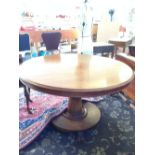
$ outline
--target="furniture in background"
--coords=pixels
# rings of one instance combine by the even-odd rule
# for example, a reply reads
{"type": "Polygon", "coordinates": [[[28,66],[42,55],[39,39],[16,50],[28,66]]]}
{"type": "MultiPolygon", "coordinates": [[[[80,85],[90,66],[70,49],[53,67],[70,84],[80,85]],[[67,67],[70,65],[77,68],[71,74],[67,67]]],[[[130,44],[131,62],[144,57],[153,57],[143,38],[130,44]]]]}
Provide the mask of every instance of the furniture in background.
{"type": "Polygon", "coordinates": [[[109,43],[99,42],[94,42],[93,45],[93,53],[94,55],[99,54],[103,55],[101,56],[105,56],[109,57],[109,55],[112,59],[114,56],[114,45],[109,43]]]}
{"type": "MultiPolygon", "coordinates": [[[[30,43],[30,39],[28,34],[19,34],[19,63],[20,65],[25,61],[31,58],[31,52],[30,43]]],[[[29,102],[33,102],[32,101],[30,98],[30,88],[23,84],[19,78],[19,87],[23,87],[24,89],[24,94],[26,99],[27,109],[28,113],[32,114],[32,113],[29,106],[29,102]]]]}
{"type": "Polygon", "coordinates": [[[76,49],[73,47],[78,46],[74,43],[77,42],[78,38],[78,32],[77,28],[63,29],[59,30],[49,29],[38,29],[34,27],[30,28],[26,27],[20,30],[20,34],[27,33],[28,33],[30,37],[30,41],[31,43],[34,47],[38,53],[39,56],[42,56],[46,53],[42,51],[45,51],[45,49],[46,48],[42,47],[43,40],[42,39],[42,33],[53,32],[60,32],[61,34],[61,41],[60,41],[62,44],[67,43],[69,45],[71,45],[71,49],[73,52],[77,52],[77,47],[76,49]]]}
{"type": "Polygon", "coordinates": [[[71,44],[71,52],[74,53],[78,53],[78,41],[76,40],[77,41],[72,41],[71,44]]]}
{"type": "Polygon", "coordinates": [[[126,46],[127,48],[132,42],[132,38],[127,38],[125,37],[121,38],[117,37],[117,38],[108,39],[110,40],[108,42],[115,45],[115,54],[116,54],[119,47],[123,48],[123,53],[125,53],[126,46]]]}
{"type": "Polygon", "coordinates": [[[47,32],[45,33],[46,32],[42,33],[42,38],[43,42],[45,45],[47,52],[46,50],[46,55],[51,54],[55,53],[54,52],[54,51],[58,51],[58,48],[60,43],[61,37],[61,33],[59,32],[47,32]]]}
{"type": "Polygon", "coordinates": [[[65,96],[69,97],[69,101],[67,110],[62,114],[54,119],[52,123],[56,127],[62,130],[67,131],[80,131],[88,129],[94,126],[99,122],[101,114],[99,109],[93,104],[88,102],[84,104],[82,102],[81,97],[89,97],[98,96],[110,93],[121,90],[127,86],[132,81],[133,77],[133,72],[131,68],[125,64],[110,58],[102,57],[101,56],[74,54],[57,54],[53,55],[35,58],[35,59],[28,61],[20,66],[20,78],[24,84],[33,89],[47,93],[56,95],[65,96]]]}
{"type": "Polygon", "coordinates": [[[31,55],[30,42],[29,34],[19,34],[19,61],[20,63],[31,58],[31,55]]]}
{"type": "Polygon", "coordinates": [[[135,57],[135,44],[131,44],[130,46],[129,44],[129,53],[130,55],[135,57]]]}
{"type": "Polygon", "coordinates": [[[92,30],[91,34],[92,38],[92,41],[95,42],[97,41],[97,36],[98,26],[97,22],[95,25],[95,22],[92,26],[92,30]]]}
{"type": "Polygon", "coordinates": [[[19,51],[21,51],[30,50],[30,42],[29,35],[27,34],[19,34],[19,51]]]}
{"type": "MultiPolygon", "coordinates": [[[[118,53],[118,55],[117,53],[115,57],[116,59],[117,60],[118,60],[130,66],[133,70],[134,72],[135,70],[135,58],[132,56],[130,56],[124,53],[118,53]]],[[[130,97],[131,99],[135,101],[135,77],[130,84],[126,88],[122,89],[123,93],[130,97]]]]}
{"type": "Polygon", "coordinates": [[[71,41],[73,42],[68,43],[70,42],[61,42],[60,45],[60,49],[61,53],[66,53],[70,54],[73,53],[77,53],[78,52],[79,42],[77,41],[71,41]]]}
{"type": "Polygon", "coordinates": [[[38,44],[42,43],[42,36],[41,38],[42,33],[51,32],[60,32],[61,34],[61,42],[66,41],[70,42],[73,41],[77,40],[78,38],[78,30],[76,28],[72,28],[64,30],[60,30],[46,29],[37,29],[35,28],[31,29],[25,28],[21,30],[20,31],[21,35],[23,33],[28,33],[30,37],[30,41],[33,43],[35,43],[38,47],[38,44]]]}

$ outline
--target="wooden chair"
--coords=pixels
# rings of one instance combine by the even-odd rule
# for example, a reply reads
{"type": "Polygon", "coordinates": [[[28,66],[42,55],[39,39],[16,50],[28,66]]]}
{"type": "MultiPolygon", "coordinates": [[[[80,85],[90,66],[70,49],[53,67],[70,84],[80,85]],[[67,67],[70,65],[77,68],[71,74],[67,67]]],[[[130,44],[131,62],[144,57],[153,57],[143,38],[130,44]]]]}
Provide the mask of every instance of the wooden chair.
{"type": "MultiPolygon", "coordinates": [[[[135,58],[132,56],[127,55],[124,53],[120,53],[116,54],[115,58],[120,61],[123,62],[131,67],[134,71],[135,73],[135,58]]],[[[129,86],[123,89],[122,92],[129,97],[134,101],[135,101],[135,77],[130,84],[129,85],[129,86]]]]}

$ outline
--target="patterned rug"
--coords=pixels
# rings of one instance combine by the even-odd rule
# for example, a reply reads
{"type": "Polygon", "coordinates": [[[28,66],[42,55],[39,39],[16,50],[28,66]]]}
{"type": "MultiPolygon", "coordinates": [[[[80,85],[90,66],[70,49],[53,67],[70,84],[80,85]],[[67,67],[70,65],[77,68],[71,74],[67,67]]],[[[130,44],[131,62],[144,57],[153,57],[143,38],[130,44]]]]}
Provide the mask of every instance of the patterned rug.
{"type": "MultiPolygon", "coordinates": [[[[134,102],[127,98],[125,101],[119,93],[116,93],[111,95],[107,95],[103,97],[95,98],[84,98],[83,101],[86,102],[89,100],[98,106],[101,112],[101,119],[99,123],[94,127],[88,130],[81,132],[61,132],[54,128],[51,123],[48,123],[52,116],[45,122],[43,126],[44,130],[40,130],[39,134],[38,134],[36,139],[32,141],[29,145],[19,151],[20,155],[134,155],[135,153],[135,111],[129,106],[134,102]]],[[[64,105],[64,109],[59,110],[59,112],[64,110],[67,105],[67,98],[61,98],[59,104],[64,105]]],[[[32,93],[31,98],[34,99],[36,93],[32,93]]],[[[39,95],[48,95],[42,93],[39,95]]],[[[37,95],[36,99],[39,97],[37,95]]]]}
{"type": "MultiPolygon", "coordinates": [[[[31,92],[30,96],[33,102],[31,103],[30,104],[30,108],[34,109],[33,110],[33,114],[29,114],[27,111],[26,105],[26,101],[23,93],[23,89],[21,87],[19,95],[19,148],[21,149],[25,147],[34,140],[52,119],[63,112],[67,107],[68,105],[68,98],[59,96],[51,95],[33,90],[31,90],[31,92]]],[[[91,101],[96,101],[102,100],[102,97],[98,97],[94,98],[88,98],[91,101]]],[[[86,101],[88,99],[86,98],[85,98],[86,101]]]]}
{"type": "Polygon", "coordinates": [[[30,96],[33,102],[31,103],[30,104],[30,108],[34,109],[33,110],[33,114],[29,114],[27,111],[26,105],[26,101],[23,93],[23,89],[20,89],[19,98],[19,148],[21,149],[25,147],[37,137],[40,133],[46,126],[51,119],[63,112],[66,108],[68,103],[68,99],[65,97],[56,96],[47,94],[32,90],[30,96]]]}

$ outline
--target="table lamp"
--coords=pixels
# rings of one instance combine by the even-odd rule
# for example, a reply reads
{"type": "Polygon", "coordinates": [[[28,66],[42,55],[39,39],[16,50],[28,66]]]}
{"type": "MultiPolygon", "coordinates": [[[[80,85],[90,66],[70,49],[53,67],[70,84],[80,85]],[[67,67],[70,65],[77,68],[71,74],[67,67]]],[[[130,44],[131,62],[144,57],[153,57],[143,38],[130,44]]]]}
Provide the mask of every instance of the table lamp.
{"type": "Polygon", "coordinates": [[[121,38],[125,37],[124,36],[125,31],[126,33],[126,27],[125,27],[121,25],[120,24],[119,31],[120,32],[122,32],[122,34],[121,38]]]}

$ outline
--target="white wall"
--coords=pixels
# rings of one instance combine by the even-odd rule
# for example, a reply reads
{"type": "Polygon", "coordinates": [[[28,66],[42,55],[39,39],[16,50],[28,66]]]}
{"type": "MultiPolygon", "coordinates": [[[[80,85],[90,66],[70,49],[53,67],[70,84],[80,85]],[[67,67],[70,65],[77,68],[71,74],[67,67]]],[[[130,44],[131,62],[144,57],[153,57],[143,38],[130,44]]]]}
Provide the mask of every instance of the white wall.
{"type": "MultiPolygon", "coordinates": [[[[122,25],[126,27],[127,33],[126,31],[126,36],[128,36],[132,34],[130,33],[134,33],[134,14],[132,13],[133,14],[132,18],[132,22],[131,19],[131,9],[134,8],[134,0],[111,0],[107,1],[104,2],[106,2],[104,6],[102,5],[98,8],[103,11],[101,11],[101,16],[99,24],[98,22],[98,26],[97,41],[109,42],[108,41],[110,38],[119,36],[119,26],[122,25]],[[115,11],[114,15],[113,16],[113,21],[111,22],[110,20],[109,9],[114,9],[115,11]]],[[[101,2],[101,0],[97,0],[100,2],[101,2]]]]}
{"type": "MultiPolygon", "coordinates": [[[[114,37],[118,35],[119,25],[123,25],[127,27],[127,31],[134,31],[134,21],[130,22],[129,21],[129,12],[134,6],[134,0],[88,0],[88,1],[93,8],[93,18],[99,20],[100,20],[98,27],[98,30],[97,41],[103,41],[107,42],[109,38],[114,37]],[[109,9],[114,9],[115,11],[112,23],[110,20],[109,9]]],[[[70,21],[76,24],[72,24],[75,25],[82,24],[76,18],[80,16],[80,13],[74,8],[77,6],[82,6],[84,1],[85,0],[24,0],[20,1],[21,5],[20,9],[22,11],[20,12],[27,11],[32,11],[35,15],[39,15],[34,19],[35,21],[39,20],[43,23],[42,21],[46,21],[45,25],[51,25],[54,27],[58,26],[56,25],[61,25],[58,20],[55,20],[55,15],[62,14],[69,14],[71,19],[70,21]],[[36,18],[39,17],[39,19],[36,18]]],[[[72,25],[70,23],[66,22],[68,25],[72,25]]]]}
{"type": "Polygon", "coordinates": [[[119,33],[119,27],[120,23],[116,21],[113,22],[106,20],[102,21],[101,21],[98,26],[97,38],[97,42],[98,41],[108,42],[109,38],[117,37],[119,33]]]}

